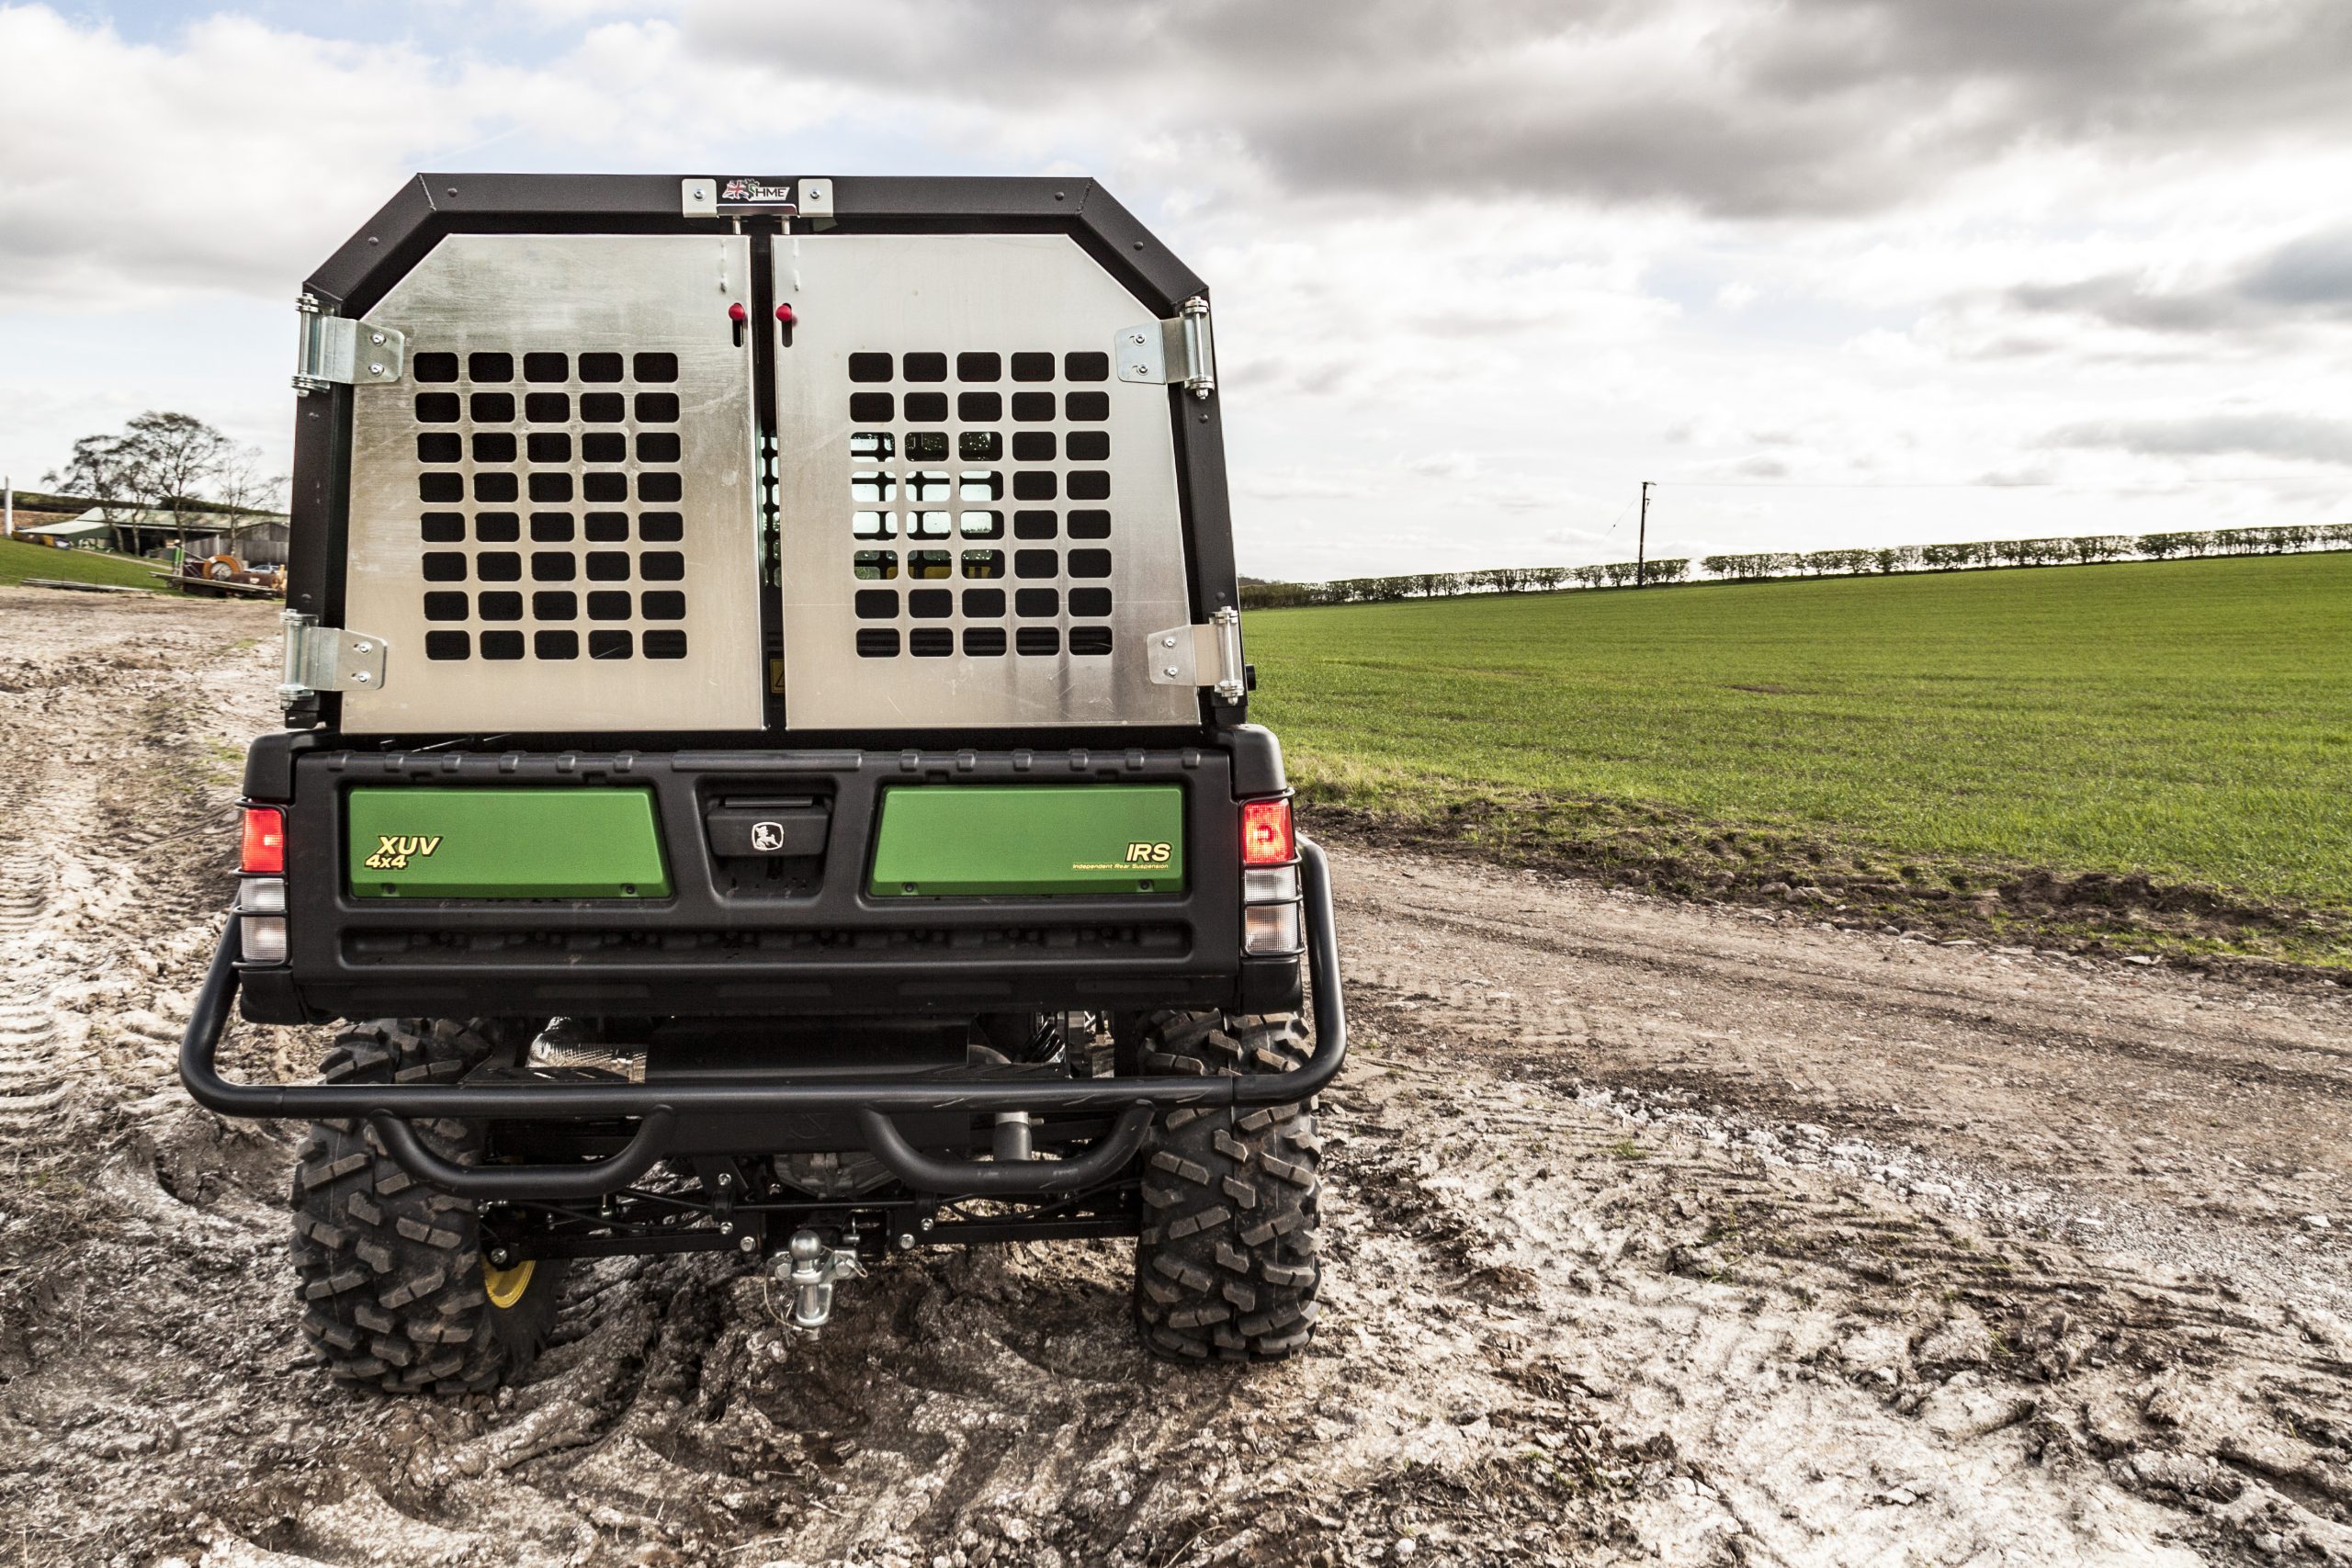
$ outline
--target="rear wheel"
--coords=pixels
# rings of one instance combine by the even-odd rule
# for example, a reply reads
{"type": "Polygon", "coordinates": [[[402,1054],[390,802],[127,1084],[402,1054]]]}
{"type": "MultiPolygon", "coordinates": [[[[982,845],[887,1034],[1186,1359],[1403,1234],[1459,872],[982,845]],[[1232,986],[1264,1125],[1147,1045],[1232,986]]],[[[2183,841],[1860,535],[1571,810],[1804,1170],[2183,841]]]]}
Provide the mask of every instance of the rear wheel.
{"type": "MultiPolygon", "coordinates": [[[[1311,1339],[1321,1279],[1318,1249],[1319,1154],[1311,1103],[1286,1106],[1167,1110],[1156,1116],[1143,1153],[1144,1227],[1137,1246],[1135,1304],[1140,1335],[1151,1351],[1175,1359],[1279,1360],[1304,1348],[1311,1339]]],[[[1295,1070],[1310,1053],[1300,1022],[1291,1015],[1236,1016],[1170,1010],[1145,1016],[1136,1027],[1136,1064],[1146,1074],[1217,1076],[1295,1070]]]]}
{"type": "MultiPolygon", "coordinates": [[[[305,1310],[303,1332],[338,1379],[398,1393],[460,1393],[490,1389],[530,1365],[551,1328],[563,1270],[562,1260],[523,1261],[507,1269],[484,1269],[475,1203],[417,1182],[383,1154],[363,1122],[314,1122],[300,1154],[291,1193],[296,1215],[293,1258],[305,1310]]],[[[414,1083],[455,1080],[487,1056],[496,1043],[496,1025],[481,1021],[387,1019],[345,1030],[323,1062],[321,1076],[329,1083],[414,1083]]],[[[420,1137],[436,1153],[457,1163],[474,1164],[483,1146],[481,1124],[447,1119],[416,1124],[420,1137]]]]}

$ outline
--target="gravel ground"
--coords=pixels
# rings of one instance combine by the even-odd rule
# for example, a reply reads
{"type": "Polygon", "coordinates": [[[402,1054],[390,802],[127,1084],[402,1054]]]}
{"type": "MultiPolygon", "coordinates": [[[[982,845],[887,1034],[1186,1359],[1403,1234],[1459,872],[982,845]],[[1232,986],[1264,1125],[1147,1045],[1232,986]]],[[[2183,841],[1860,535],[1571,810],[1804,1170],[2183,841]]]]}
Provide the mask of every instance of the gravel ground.
{"type": "MultiPolygon", "coordinates": [[[[760,1273],[720,1258],[613,1260],[574,1271],[554,1348],[526,1382],[495,1397],[390,1402],[335,1389],[296,1334],[284,1204],[293,1129],[213,1119],[178,1093],[171,1058],[224,897],[236,749],[274,716],[271,609],[0,590],[0,761],[12,786],[0,860],[0,1559],[32,1563],[1289,1564],[1382,1562],[2007,1563],[2352,1562],[2352,1012],[2343,990],[1936,943],[1621,894],[1551,877],[1335,844],[1359,1056],[1325,1101],[1329,1312],[1313,1354],[1266,1371],[1176,1370],[1142,1358],[1127,1330],[1125,1248],[1091,1243],[911,1255],[850,1286],[823,1337],[794,1337],[760,1273]]],[[[247,1070],[307,1074],[320,1032],[244,1029],[235,1045],[247,1070]]]]}

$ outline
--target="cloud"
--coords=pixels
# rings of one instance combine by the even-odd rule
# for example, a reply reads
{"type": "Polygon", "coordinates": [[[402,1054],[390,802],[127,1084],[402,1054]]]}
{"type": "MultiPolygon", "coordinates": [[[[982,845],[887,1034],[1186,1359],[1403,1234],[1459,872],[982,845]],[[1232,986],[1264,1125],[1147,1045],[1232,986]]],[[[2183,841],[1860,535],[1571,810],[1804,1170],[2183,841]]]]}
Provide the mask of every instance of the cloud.
{"type": "Polygon", "coordinates": [[[2165,419],[2114,420],[2078,423],[2053,430],[2042,439],[2045,446],[2115,449],[2147,457],[2179,457],[2226,455],[2245,455],[2352,467],[2352,421],[2288,413],[2217,413],[2165,419]]]}
{"type": "Polygon", "coordinates": [[[1475,453],[1454,448],[1424,454],[1408,460],[1404,465],[1408,471],[1421,477],[1453,480],[1467,479],[1477,477],[1483,466],[1481,458],[1475,453]]]}
{"type": "Polygon", "coordinates": [[[711,57],[763,59],[780,73],[853,81],[925,117],[974,107],[1037,123],[1038,137],[1116,124],[1131,141],[1172,138],[1179,159],[1215,150],[1248,160],[1286,191],[1378,198],[1408,209],[1432,195],[1573,197],[1600,202],[1666,202],[1733,216],[1858,213],[1910,205],[1987,161],[2089,142],[2138,154],[2326,136],[2352,128],[2352,9],[2335,0],[2143,0],[2053,5],[2045,0],[1374,0],[1344,7],[1267,5],[1259,0],[869,0],[852,9],[820,0],[710,0],[689,14],[688,38],[711,57]]]}
{"type": "Polygon", "coordinates": [[[421,168],[499,166],[524,141],[527,167],[552,143],[593,167],[699,165],[686,152],[758,127],[770,135],[839,111],[842,95],[816,84],[784,102],[765,95],[766,78],[719,63],[681,61],[676,28],[663,20],[608,22],[580,31],[560,60],[535,67],[428,51],[411,42],[356,43],[306,37],[225,13],[196,20],[167,43],[132,42],[107,25],[78,25],[44,6],[0,6],[0,60],[10,62],[10,132],[0,140],[0,306],[130,310],[218,289],[291,300],[300,282],[421,168]]]}
{"type": "Polygon", "coordinates": [[[2312,231],[2239,262],[2220,279],[2184,287],[2144,273],[2113,272],[2061,284],[2021,284],[2007,290],[2005,302],[2021,312],[2080,316],[2112,326],[2162,333],[2208,334],[2299,326],[2327,320],[2352,321],[2352,223],[2312,231]]]}
{"type": "Polygon", "coordinates": [[[481,122],[432,62],[397,45],[368,49],[288,35],[231,16],[191,25],[174,47],[131,44],[107,28],[81,28],[44,7],[0,8],[0,58],[11,61],[10,134],[0,140],[0,301],[138,306],[192,289],[255,288],[266,276],[289,302],[299,278],[393,192],[412,148],[467,138],[481,122]]]}
{"type": "Polygon", "coordinates": [[[2245,301],[2227,289],[2202,289],[2191,292],[2165,292],[2136,275],[2111,274],[2059,285],[2023,284],[2008,290],[2007,302],[2025,312],[2089,317],[2110,325],[2158,332],[2201,333],[2250,323],[2245,301]]]}
{"type": "Polygon", "coordinates": [[[2352,222],[2302,236],[2259,261],[2238,280],[2237,290],[2246,300],[2293,310],[2323,310],[2336,314],[2352,314],[2352,222]]]}
{"type": "Polygon", "coordinates": [[[1295,468],[1283,469],[1260,469],[1244,477],[1234,486],[1237,491],[1254,499],[1273,502],[1315,501],[1362,501],[1373,494],[1372,485],[1359,477],[1295,468]]]}

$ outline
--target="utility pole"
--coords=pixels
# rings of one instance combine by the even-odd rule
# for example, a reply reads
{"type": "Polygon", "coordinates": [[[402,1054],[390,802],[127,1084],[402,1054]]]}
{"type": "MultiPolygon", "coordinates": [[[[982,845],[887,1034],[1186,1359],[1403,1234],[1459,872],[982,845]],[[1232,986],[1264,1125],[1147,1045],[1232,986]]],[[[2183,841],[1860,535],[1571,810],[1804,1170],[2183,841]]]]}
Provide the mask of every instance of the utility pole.
{"type": "Polygon", "coordinates": [[[1644,480],[1642,484],[1639,528],[1637,537],[1636,588],[1645,586],[1645,550],[1646,519],[1650,493],[1654,481],[1644,480]]]}

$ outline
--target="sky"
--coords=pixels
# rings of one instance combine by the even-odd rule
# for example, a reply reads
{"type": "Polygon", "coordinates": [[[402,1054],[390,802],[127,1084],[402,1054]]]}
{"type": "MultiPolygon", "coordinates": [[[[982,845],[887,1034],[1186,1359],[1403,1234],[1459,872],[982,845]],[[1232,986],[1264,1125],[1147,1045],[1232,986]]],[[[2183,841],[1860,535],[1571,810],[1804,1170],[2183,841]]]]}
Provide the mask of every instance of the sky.
{"type": "Polygon", "coordinates": [[[1241,570],[1305,578],[1630,558],[1646,479],[1652,556],[2346,520],[2352,512],[2352,6],[2340,0],[684,0],[673,5],[508,0],[269,4],[239,7],[0,4],[0,468],[35,488],[74,440],[153,407],[196,413],[283,465],[291,442],[292,301],[302,279],[415,171],[1071,175],[1099,178],[1212,285],[1241,570]]]}

